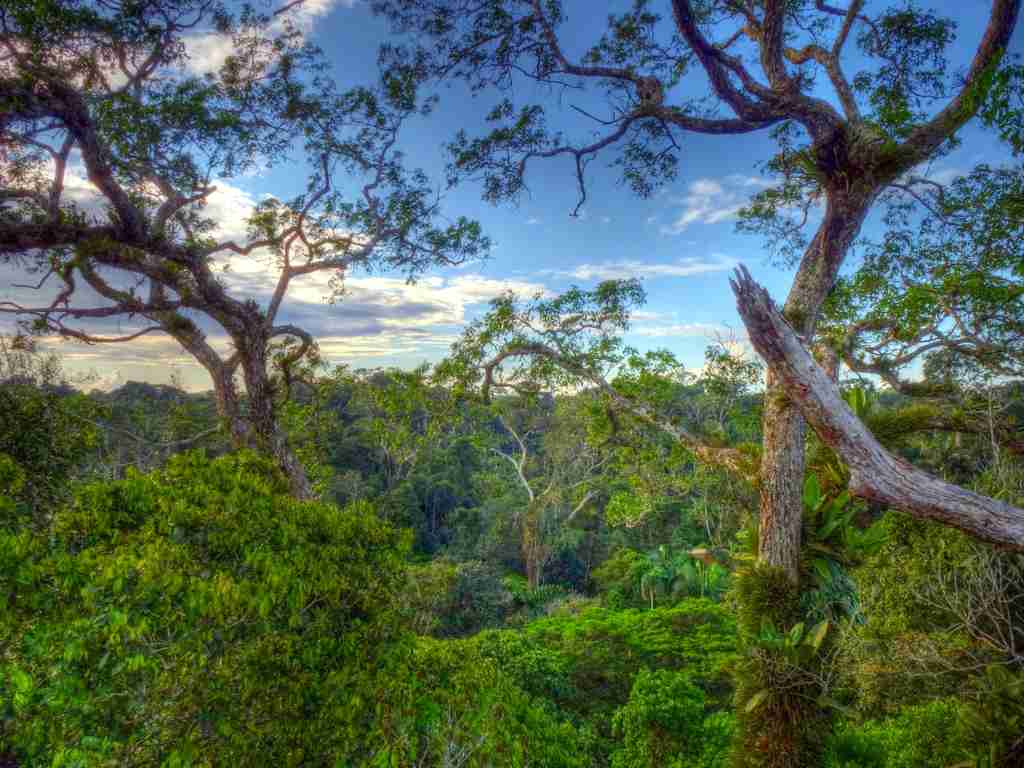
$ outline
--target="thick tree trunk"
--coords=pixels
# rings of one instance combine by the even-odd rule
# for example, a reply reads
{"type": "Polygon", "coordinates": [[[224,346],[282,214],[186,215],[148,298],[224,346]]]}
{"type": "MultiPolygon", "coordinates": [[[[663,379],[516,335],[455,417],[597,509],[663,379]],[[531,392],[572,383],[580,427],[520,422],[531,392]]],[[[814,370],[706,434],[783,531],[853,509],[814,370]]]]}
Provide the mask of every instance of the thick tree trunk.
{"type": "Polygon", "coordinates": [[[235,339],[248,397],[247,413],[243,411],[232,368],[211,355],[197,356],[212,377],[218,413],[224,421],[235,447],[254,449],[272,457],[288,479],[292,494],[301,499],[314,498],[313,492],[304,468],[290,447],[277,422],[273,398],[273,392],[266,366],[267,341],[253,333],[242,344],[240,339],[235,339]]]}
{"type": "Polygon", "coordinates": [[[244,347],[238,347],[241,354],[241,365],[248,398],[248,420],[253,430],[252,447],[272,456],[289,481],[292,495],[301,499],[313,498],[314,494],[304,467],[288,444],[286,435],[282,431],[277,421],[273,395],[273,390],[267,370],[266,352],[268,340],[258,337],[247,339],[244,347]]]}
{"type": "MultiPolygon", "coordinates": [[[[802,492],[805,469],[805,422],[799,410],[792,404],[783,384],[770,370],[766,388],[763,422],[763,446],[760,475],[759,560],[765,564],[781,568],[794,583],[798,580],[802,521],[802,492]]],[[[872,190],[861,192],[829,192],[823,220],[815,237],[805,252],[784,310],[791,322],[808,341],[812,337],[821,308],[834,283],[844,257],[861,226],[876,192],[872,190]]]]}
{"type": "Polygon", "coordinates": [[[763,562],[783,569],[793,581],[797,580],[801,539],[802,511],[802,491],[805,466],[805,422],[800,412],[790,404],[780,383],[769,371],[763,419],[763,448],[761,460],[760,483],[759,559],[763,562]]]}

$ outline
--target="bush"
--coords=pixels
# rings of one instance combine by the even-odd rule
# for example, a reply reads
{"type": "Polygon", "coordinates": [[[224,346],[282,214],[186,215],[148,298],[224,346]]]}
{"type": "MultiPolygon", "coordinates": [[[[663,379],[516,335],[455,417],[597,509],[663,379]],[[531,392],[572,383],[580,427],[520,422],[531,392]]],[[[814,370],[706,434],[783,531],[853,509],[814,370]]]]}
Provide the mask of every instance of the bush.
{"type": "Polygon", "coordinates": [[[962,746],[958,723],[959,704],[955,700],[946,699],[903,708],[897,716],[879,721],[870,721],[858,727],[846,725],[838,729],[828,745],[825,761],[826,768],[918,768],[922,766],[951,766],[963,763],[966,753],[962,746]]]}
{"type": "Polygon", "coordinates": [[[641,579],[648,565],[646,557],[638,551],[626,548],[618,550],[593,571],[592,578],[599,588],[607,605],[612,608],[641,607],[644,603],[640,591],[641,579]]]}
{"type": "Polygon", "coordinates": [[[381,522],[365,503],[342,508],[290,498],[284,478],[265,460],[247,452],[210,461],[195,452],[175,457],[163,471],[82,487],[71,505],[57,514],[50,537],[0,532],[0,591],[5,594],[0,664],[0,752],[11,749],[23,766],[122,765],[243,765],[358,764],[388,743],[401,714],[383,709],[382,702],[403,698],[385,694],[409,663],[408,645],[391,607],[401,584],[408,536],[381,522]]]}
{"type": "Polygon", "coordinates": [[[735,657],[735,624],[726,610],[706,599],[688,599],[671,609],[612,611],[601,608],[587,608],[577,615],[555,616],[535,620],[518,631],[484,632],[476,639],[484,655],[491,656],[527,691],[553,700],[560,707],[580,718],[596,718],[605,729],[614,711],[628,700],[635,676],[643,669],[685,669],[714,702],[726,703],[729,692],[727,666],[735,657]],[[523,670],[537,670],[533,663],[543,656],[545,669],[559,672],[539,677],[523,670]],[[533,660],[521,664],[523,657],[533,660]]]}
{"type": "Polygon", "coordinates": [[[392,750],[391,761],[380,765],[460,765],[469,768],[491,768],[495,766],[536,766],[540,768],[583,768],[587,766],[588,736],[554,713],[549,704],[522,691],[498,662],[479,653],[468,641],[442,641],[422,639],[416,648],[414,686],[418,714],[401,743],[404,748],[392,750]],[[463,756],[460,762],[452,762],[455,756],[463,756]]]}
{"type": "Polygon", "coordinates": [[[727,752],[731,728],[721,716],[711,720],[705,730],[705,693],[693,683],[686,672],[663,670],[651,671],[644,669],[636,676],[627,704],[616,712],[613,721],[614,732],[622,737],[623,745],[612,754],[611,768],[699,768],[722,765],[727,752]]]}

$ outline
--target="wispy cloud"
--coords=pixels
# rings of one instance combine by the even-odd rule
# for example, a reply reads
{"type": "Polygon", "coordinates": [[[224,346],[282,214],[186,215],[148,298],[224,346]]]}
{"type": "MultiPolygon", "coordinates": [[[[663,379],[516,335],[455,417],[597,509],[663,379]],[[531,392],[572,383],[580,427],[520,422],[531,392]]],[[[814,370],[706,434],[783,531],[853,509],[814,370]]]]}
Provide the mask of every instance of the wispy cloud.
{"type": "Polygon", "coordinates": [[[709,323],[670,323],[672,324],[638,325],[631,328],[631,333],[639,336],[655,338],[686,337],[702,337],[713,339],[729,331],[725,326],[709,323]]]}
{"type": "Polygon", "coordinates": [[[585,281],[659,277],[688,277],[727,270],[735,266],[736,262],[720,254],[714,254],[713,259],[691,258],[682,258],[673,262],[655,263],[637,260],[628,260],[591,264],[581,264],[569,270],[546,270],[542,273],[585,281]]]}
{"type": "Polygon", "coordinates": [[[719,180],[704,177],[691,182],[683,196],[669,199],[672,205],[679,208],[670,224],[661,227],[660,232],[665,235],[679,235],[695,224],[715,224],[734,218],[749,199],[752,193],[771,185],[772,181],[759,177],[734,174],[719,180]]]}

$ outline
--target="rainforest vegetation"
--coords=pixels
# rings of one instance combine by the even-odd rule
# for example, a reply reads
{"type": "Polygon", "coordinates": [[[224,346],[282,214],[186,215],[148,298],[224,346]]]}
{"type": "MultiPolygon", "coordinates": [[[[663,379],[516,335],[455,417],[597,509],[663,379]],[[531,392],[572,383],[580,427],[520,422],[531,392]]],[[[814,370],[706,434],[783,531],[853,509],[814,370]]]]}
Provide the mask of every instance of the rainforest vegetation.
{"type": "Polygon", "coordinates": [[[305,1],[254,7],[212,0],[7,0],[0,9],[0,263],[22,274],[0,310],[0,472],[0,766],[353,766],[695,768],[1010,768],[1024,765],[1024,88],[1024,69],[1014,54],[1021,0],[985,1],[982,38],[959,42],[944,8],[852,0],[842,8],[817,0],[642,0],[617,4],[596,40],[565,40],[573,14],[593,14],[593,4],[553,0],[371,0],[367,5],[390,29],[377,83],[341,83],[292,15],[305,1]],[[321,273],[343,306],[346,275],[375,270],[413,278],[489,256],[493,242],[469,211],[448,210],[433,178],[406,163],[402,126],[429,122],[458,88],[477,95],[482,127],[445,137],[450,187],[475,185],[486,204],[516,204],[532,179],[566,159],[579,212],[597,174],[619,175],[623,194],[650,196],[678,177],[690,138],[770,134],[776,151],[762,160],[773,181],[738,211],[738,227],[793,279],[778,305],[756,279],[756,259],[730,281],[747,344],[710,342],[702,367],[687,369],[670,350],[634,348],[626,337],[646,298],[641,280],[620,278],[556,293],[502,294],[463,328],[441,361],[416,368],[363,368],[321,356],[316,337],[286,314],[293,281],[321,273]],[[207,392],[136,381],[104,392],[68,369],[55,338],[92,348],[139,344],[155,335],[169,337],[209,376],[207,392]],[[240,239],[224,238],[206,208],[215,183],[299,154],[304,191],[258,202],[240,239]],[[927,175],[928,164],[954,151],[968,128],[1003,153],[945,179],[927,175]],[[198,76],[187,67],[191,34],[217,35],[227,51],[216,69],[198,76]],[[229,272],[234,258],[259,261],[274,279],[260,300],[229,272]],[[599,116],[561,104],[562,94],[579,91],[604,108],[599,116]],[[586,130],[563,129],[565,108],[586,130]],[[80,170],[90,194],[70,183],[80,170]]]}

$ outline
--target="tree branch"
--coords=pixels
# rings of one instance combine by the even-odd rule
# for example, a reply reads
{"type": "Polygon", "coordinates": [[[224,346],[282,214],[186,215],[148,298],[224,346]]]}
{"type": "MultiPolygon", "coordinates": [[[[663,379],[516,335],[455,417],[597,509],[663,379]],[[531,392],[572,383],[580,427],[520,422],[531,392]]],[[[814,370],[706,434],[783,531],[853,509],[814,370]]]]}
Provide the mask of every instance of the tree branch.
{"type": "Polygon", "coordinates": [[[951,102],[930,120],[916,127],[899,147],[898,154],[902,156],[899,172],[906,171],[926,158],[976,114],[985,96],[984,87],[986,73],[998,65],[1008,46],[1020,12],[1021,0],[993,0],[989,22],[964,81],[964,85],[951,102]]]}
{"type": "Polygon", "coordinates": [[[885,450],[844,401],[836,385],[813,359],[794,330],[789,326],[765,290],[754,281],[747,270],[740,266],[731,282],[738,309],[754,347],[783,383],[785,391],[823,441],[839,454],[850,468],[850,490],[854,495],[882,503],[920,518],[932,520],[957,528],[980,540],[1011,549],[1024,551],[1024,510],[935,478],[885,450]]]}

